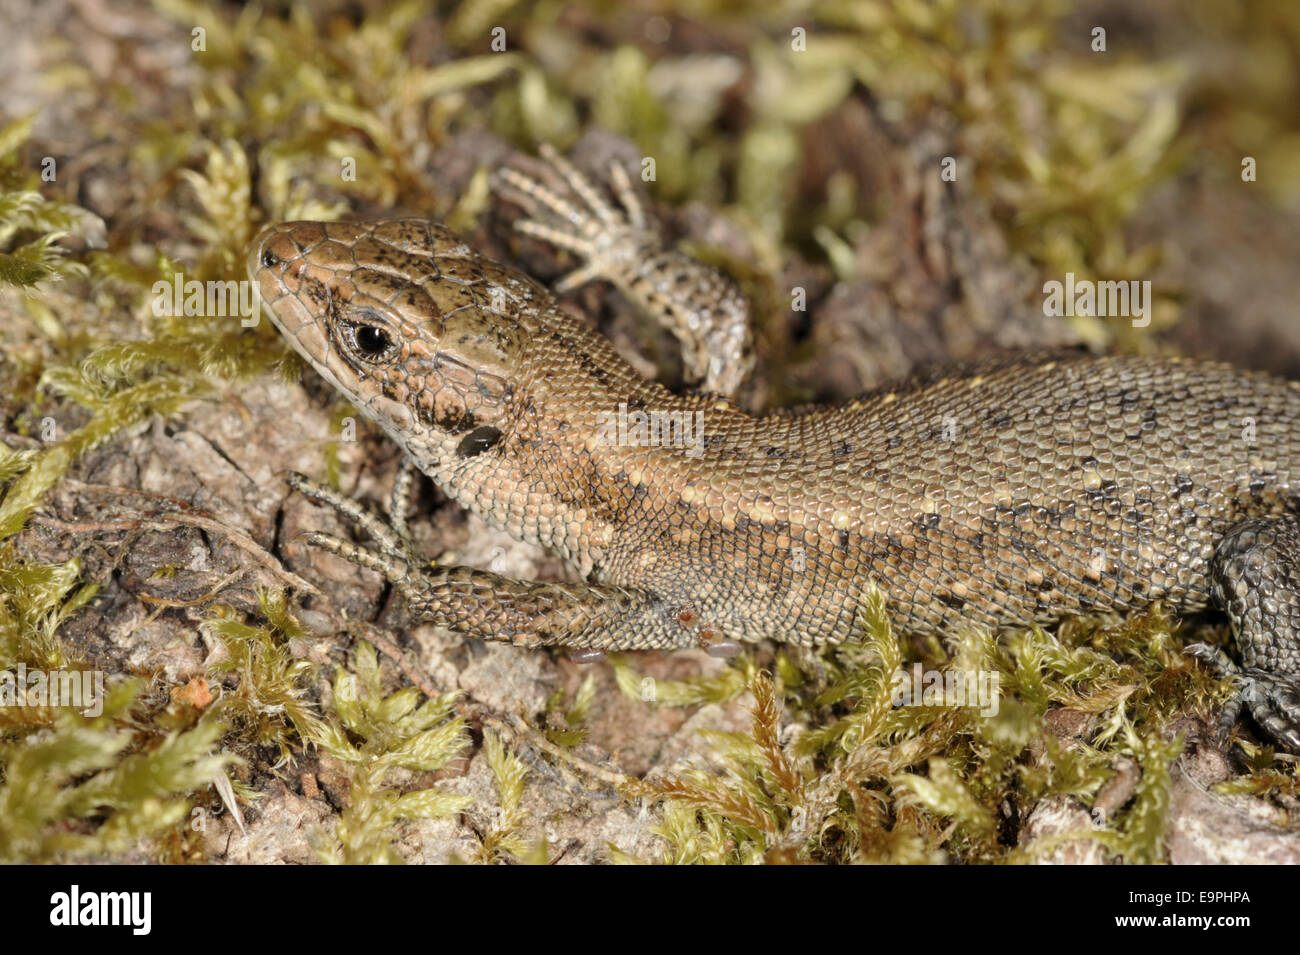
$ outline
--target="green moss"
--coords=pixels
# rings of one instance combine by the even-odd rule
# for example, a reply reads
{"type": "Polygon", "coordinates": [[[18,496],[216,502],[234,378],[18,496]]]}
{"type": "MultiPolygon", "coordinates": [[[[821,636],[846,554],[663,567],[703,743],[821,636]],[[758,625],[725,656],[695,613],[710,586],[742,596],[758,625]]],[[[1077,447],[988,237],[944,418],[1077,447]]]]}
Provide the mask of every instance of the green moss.
{"type": "Polygon", "coordinates": [[[586,739],[587,731],[583,726],[595,697],[595,685],[594,674],[589,673],[578,690],[571,705],[564,706],[564,688],[558,688],[547,701],[545,735],[552,742],[567,748],[575,747],[586,739]]]}
{"type": "Polygon", "coordinates": [[[619,689],[630,698],[671,706],[683,706],[701,703],[723,703],[736,698],[745,690],[748,676],[754,672],[753,660],[749,654],[742,654],[731,666],[713,675],[700,675],[678,680],[658,680],[642,676],[635,667],[632,659],[624,655],[610,655],[610,660],[619,689]]]}
{"type": "MultiPolygon", "coordinates": [[[[976,630],[950,641],[951,655],[924,659],[926,667],[997,673],[1002,697],[997,713],[942,706],[895,706],[890,677],[904,660],[878,592],[869,596],[862,609],[863,640],[811,656],[803,668],[788,656],[776,667],[781,679],[743,663],[736,665],[754,702],[749,733],[706,733],[712,765],[630,786],[628,795],[660,801],[664,811],[659,833],[669,842],[665,862],[819,861],[836,862],[1016,861],[1038,856],[1074,839],[1093,839],[1130,862],[1159,860],[1172,787],[1168,768],[1184,747],[1181,735],[1168,733],[1165,720],[1191,706],[1197,691],[1191,681],[1168,682],[1159,693],[1153,689],[1173,669],[1187,668],[1168,654],[1168,621],[1158,610],[1108,629],[1081,622],[1058,639],[1040,630],[1023,631],[1000,643],[976,630]],[[1005,844],[1003,830],[1044,797],[1065,793],[1089,802],[1112,776],[1119,756],[1135,760],[1142,772],[1132,797],[1100,828],[1044,839],[1020,850],[1005,844]],[[1084,719],[1079,739],[1059,738],[1047,723],[1049,711],[1076,713],[1084,719]],[[1090,645],[1095,639],[1113,648],[1104,654],[1090,645]]],[[[615,861],[635,861],[619,852],[615,861]]]]}
{"type": "MultiPolygon", "coordinates": [[[[0,857],[4,862],[43,862],[91,859],[157,844],[157,840],[174,835],[188,819],[191,807],[186,795],[216,783],[237,760],[220,749],[226,726],[218,714],[211,712],[188,726],[167,728],[160,703],[145,698],[142,682],[109,676],[101,714],[92,718],[65,707],[26,705],[0,707],[0,857]]],[[[79,564],[75,559],[57,567],[18,562],[7,542],[0,553],[0,669],[11,670],[18,665],[49,670],[89,667],[57,637],[58,627],[93,598],[98,586],[79,583],[79,564]]]]}
{"type": "Polygon", "coordinates": [[[191,805],[184,795],[213,785],[235,760],[219,750],[225,724],[209,715],[189,729],[160,734],[148,729],[149,711],[139,705],[140,683],[121,683],[109,690],[100,717],[90,718],[66,709],[6,708],[0,730],[9,741],[0,744],[0,764],[5,768],[0,790],[0,859],[6,862],[44,862],[94,859],[149,846],[150,842],[173,832],[189,820],[191,805]]]}
{"type": "Polygon", "coordinates": [[[544,840],[535,845],[528,845],[521,831],[527,817],[522,804],[527,768],[519,758],[506,749],[497,735],[489,731],[484,733],[484,752],[493,777],[499,800],[497,807],[480,807],[490,813],[490,820],[479,832],[479,848],[470,861],[481,864],[489,864],[500,861],[517,860],[543,864],[547,862],[548,851],[544,840]]]}
{"type": "Polygon", "coordinates": [[[1216,784],[1213,791],[1228,795],[1251,795],[1264,796],[1276,794],[1293,798],[1300,793],[1300,763],[1278,764],[1272,747],[1244,744],[1249,757],[1249,774],[1216,784]]]}
{"type": "MultiPolygon", "coordinates": [[[[330,839],[321,842],[317,848],[324,861],[346,863],[390,863],[402,861],[392,849],[393,825],[403,819],[437,818],[458,813],[471,801],[468,797],[447,793],[436,787],[416,788],[403,792],[393,785],[398,769],[425,773],[437,771],[462,752],[468,743],[462,718],[451,716],[456,695],[448,694],[419,703],[420,692],[411,686],[388,695],[384,694],[377,656],[372,645],[362,642],[356,649],[353,672],[338,668],[333,685],[332,717],[315,738],[323,751],[341,761],[349,775],[349,805],[341,814],[330,839]]],[[[513,781],[509,792],[518,800],[513,781]]]]}
{"type": "Polygon", "coordinates": [[[234,686],[223,693],[217,709],[229,722],[244,745],[276,747],[281,763],[290,759],[292,746],[322,738],[326,728],[306,694],[317,669],[307,661],[293,657],[289,643],[305,634],[286,606],[283,591],[259,593],[260,608],[268,624],[261,626],[241,622],[230,608],[216,606],[201,627],[221,643],[227,654],[209,667],[214,682],[221,683],[227,676],[234,676],[234,686]]]}
{"type": "Polygon", "coordinates": [[[22,562],[15,558],[12,544],[0,544],[0,668],[9,668],[21,663],[36,668],[61,668],[73,662],[73,656],[59,639],[58,630],[62,623],[93,598],[98,589],[97,585],[79,583],[80,563],[74,559],[56,566],[22,562]]]}

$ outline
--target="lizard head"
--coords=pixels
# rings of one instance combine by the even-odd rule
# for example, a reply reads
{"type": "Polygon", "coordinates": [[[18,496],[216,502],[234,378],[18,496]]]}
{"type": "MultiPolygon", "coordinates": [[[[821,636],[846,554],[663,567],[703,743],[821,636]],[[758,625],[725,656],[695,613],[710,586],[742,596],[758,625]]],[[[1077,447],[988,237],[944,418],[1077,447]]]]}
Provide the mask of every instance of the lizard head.
{"type": "Polygon", "coordinates": [[[309,364],[408,450],[418,441],[422,453],[440,460],[446,455],[473,456],[493,446],[500,439],[522,351],[530,335],[519,319],[547,293],[529,279],[481,257],[446,228],[424,219],[396,219],[377,222],[290,222],[266,228],[254,241],[246,265],[270,320],[309,364]]]}

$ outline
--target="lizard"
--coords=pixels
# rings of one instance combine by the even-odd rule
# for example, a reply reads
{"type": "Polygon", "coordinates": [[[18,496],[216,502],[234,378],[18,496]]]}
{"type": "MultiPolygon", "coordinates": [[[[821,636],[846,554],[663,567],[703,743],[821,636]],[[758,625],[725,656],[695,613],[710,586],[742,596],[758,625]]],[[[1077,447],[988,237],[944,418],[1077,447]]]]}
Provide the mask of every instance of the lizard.
{"type": "Polygon", "coordinates": [[[271,224],[253,242],[246,265],[267,317],[306,362],[405,451],[386,520],[338,492],[295,473],[290,486],[345,515],[374,540],[368,547],[315,531],[306,540],[385,576],[419,617],[472,637],[583,651],[700,648],[725,656],[762,639],[813,646],[852,638],[864,593],[878,587],[892,622],[905,633],[944,634],[960,626],[1045,626],[1077,614],[1138,610],[1159,601],[1181,613],[1216,605],[1227,614],[1241,663],[1209,644],[1187,648],[1237,685],[1223,720],[1234,723],[1243,708],[1280,745],[1300,750],[1300,383],[1217,363],[1170,356],[1014,355],[935,371],[841,404],[750,414],[728,397],[753,360],[744,299],[727,278],[662,244],[625,177],[611,172],[617,208],[569,162],[548,148],[543,154],[566,187],[563,191],[506,166],[494,183],[529,213],[516,227],[586,260],[564,287],[601,277],[664,318],[688,342],[685,365],[709,390],[677,394],[637,373],[603,336],[563,310],[548,289],[520,270],[481,255],[446,227],[425,218],[271,224]],[[535,582],[472,568],[431,566],[414,552],[404,512],[414,468],[492,526],[557,553],[578,569],[583,582],[535,582]]]}

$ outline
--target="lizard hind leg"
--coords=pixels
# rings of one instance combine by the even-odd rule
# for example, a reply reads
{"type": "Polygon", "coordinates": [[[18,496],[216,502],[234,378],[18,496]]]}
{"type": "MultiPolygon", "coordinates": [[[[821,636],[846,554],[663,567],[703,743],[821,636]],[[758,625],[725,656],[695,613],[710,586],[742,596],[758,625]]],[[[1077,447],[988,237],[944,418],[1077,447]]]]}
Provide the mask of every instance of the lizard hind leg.
{"type": "Polygon", "coordinates": [[[1240,667],[1201,644],[1188,650],[1237,683],[1240,691],[1234,709],[1244,705],[1262,729],[1272,738],[1292,751],[1300,752],[1300,520],[1292,516],[1250,519],[1232,528],[1215,549],[1210,568],[1210,591],[1215,603],[1228,615],[1240,654],[1240,667]]]}
{"type": "Polygon", "coordinates": [[[581,264],[556,284],[557,291],[566,292],[597,279],[610,282],[638,308],[671,332],[680,341],[687,380],[709,391],[732,396],[755,365],[749,304],[734,283],[720,272],[667,245],[658,228],[654,226],[627,170],[616,162],[609,165],[609,187],[618,204],[609,201],[595,183],[551,147],[543,146],[539,152],[549,170],[546,180],[506,165],[494,172],[493,189],[504,198],[523,207],[528,216],[513,223],[516,230],[574,254],[581,264]]]}

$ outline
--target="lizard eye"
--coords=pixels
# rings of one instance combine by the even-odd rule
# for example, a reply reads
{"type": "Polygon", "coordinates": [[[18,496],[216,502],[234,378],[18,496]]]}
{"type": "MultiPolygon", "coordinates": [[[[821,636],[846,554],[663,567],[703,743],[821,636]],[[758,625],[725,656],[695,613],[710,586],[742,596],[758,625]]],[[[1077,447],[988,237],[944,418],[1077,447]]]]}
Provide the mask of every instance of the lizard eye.
{"type": "Polygon", "coordinates": [[[374,326],[364,325],[354,326],[353,334],[355,343],[358,349],[368,357],[375,359],[380,358],[391,349],[392,343],[387,332],[374,326]]]}
{"type": "Polygon", "coordinates": [[[388,330],[381,326],[360,321],[346,321],[340,322],[343,341],[347,347],[358,359],[368,362],[383,362],[395,356],[397,348],[392,336],[388,330]]]}

